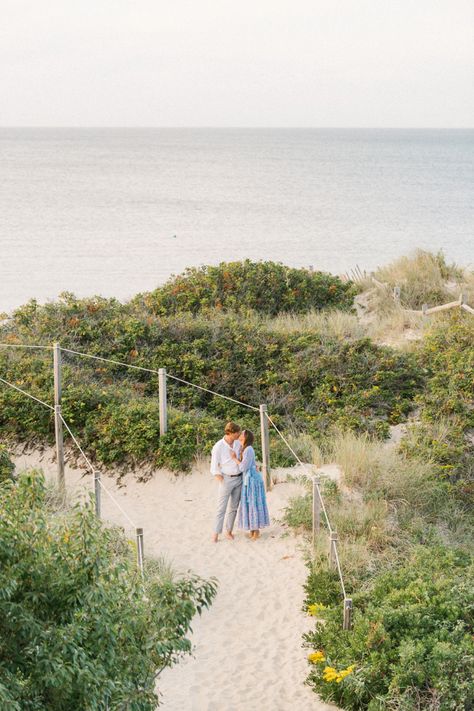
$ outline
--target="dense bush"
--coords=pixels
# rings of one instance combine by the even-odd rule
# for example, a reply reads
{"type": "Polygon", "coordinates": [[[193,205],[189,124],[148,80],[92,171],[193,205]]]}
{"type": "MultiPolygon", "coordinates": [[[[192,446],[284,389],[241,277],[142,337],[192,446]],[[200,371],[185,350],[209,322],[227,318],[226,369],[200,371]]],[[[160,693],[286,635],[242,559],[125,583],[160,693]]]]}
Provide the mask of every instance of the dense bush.
{"type": "Polygon", "coordinates": [[[341,632],[341,606],[335,588],[332,599],[328,599],[327,588],[328,576],[320,575],[313,579],[307,604],[317,610],[323,621],[316,621],[316,630],[305,636],[310,651],[311,671],[308,682],[323,699],[338,703],[345,709],[377,711],[388,708],[406,711],[466,711],[474,706],[474,600],[472,594],[474,587],[474,564],[468,556],[441,548],[415,550],[408,561],[394,569],[377,576],[368,588],[354,596],[354,625],[352,631],[341,632]]]}
{"type": "Polygon", "coordinates": [[[163,315],[186,311],[194,313],[211,308],[236,311],[251,309],[263,314],[275,315],[282,312],[299,313],[331,306],[347,309],[351,308],[353,298],[356,292],[353,283],[343,283],[339,278],[326,273],[292,268],[273,262],[253,262],[246,260],[242,262],[222,263],[218,266],[205,266],[198,268],[189,268],[181,275],[170,279],[166,285],[142,297],[147,305],[154,313],[163,315]]]}
{"type": "Polygon", "coordinates": [[[132,549],[117,531],[100,525],[90,508],[77,508],[69,514],[52,513],[48,509],[44,481],[38,473],[21,476],[18,483],[6,482],[0,486],[1,517],[0,522],[0,708],[10,711],[63,711],[75,709],[94,711],[123,708],[132,711],[153,711],[156,707],[155,678],[161,669],[174,663],[182,655],[191,651],[191,644],[187,637],[192,617],[210,604],[215,593],[215,584],[192,576],[176,580],[149,569],[144,581],[137,571],[132,549]]]}
{"type": "MultiPolygon", "coordinates": [[[[0,329],[3,341],[49,343],[59,339],[63,347],[95,354],[151,369],[166,367],[169,373],[254,406],[265,402],[278,424],[290,431],[306,430],[320,437],[333,423],[385,437],[389,425],[405,418],[422,383],[422,373],[412,356],[374,345],[369,339],[349,340],[322,332],[286,333],[253,316],[239,317],[233,314],[154,316],[136,304],[123,306],[114,300],[76,299],[66,293],[60,302],[39,306],[33,302],[17,310],[11,320],[0,329]]],[[[258,432],[258,420],[252,411],[207,393],[169,380],[169,401],[194,431],[179,430],[184,437],[182,450],[171,444],[172,430],[164,443],[159,441],[156,375],[96,361],[65,353],[63,400],[64,417],[85,444],[92,448],[100,461],[111,463],[159,462],[174,469],[188,466],[195,453],[207,452],[212,438],[226,419],[235,419],[258,432]]],[[[0,391],[0,428],[20,439],[51,441],[53,432],[51,413],[21,394],[1,386],[0,391]]],[[[13,352],[1,351],[0,362],[5,377],[48,403],[52,402],[52,352],[13,352]]],[[[279,451],[278,463],[287,463],[288,457],[279,451]]]]}

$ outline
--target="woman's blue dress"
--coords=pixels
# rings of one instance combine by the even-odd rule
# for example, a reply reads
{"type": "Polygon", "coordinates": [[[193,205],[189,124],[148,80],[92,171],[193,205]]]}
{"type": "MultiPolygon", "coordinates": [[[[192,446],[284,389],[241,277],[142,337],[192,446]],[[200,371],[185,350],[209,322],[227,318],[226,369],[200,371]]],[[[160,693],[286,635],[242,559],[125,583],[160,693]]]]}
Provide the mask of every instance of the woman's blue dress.
{"type": "Polygon", "coordinates": [[[239,510],[238,523],[239,528],[245,530],[257,530],[270,525],[270,519],[266,499],[266,495],[263,480],[261,474],[256,470],[255,453],[252,447],[247,447],[244,451],[243,458],[239,468],[243,473],[243,481],[241,499],[239,510]]]}

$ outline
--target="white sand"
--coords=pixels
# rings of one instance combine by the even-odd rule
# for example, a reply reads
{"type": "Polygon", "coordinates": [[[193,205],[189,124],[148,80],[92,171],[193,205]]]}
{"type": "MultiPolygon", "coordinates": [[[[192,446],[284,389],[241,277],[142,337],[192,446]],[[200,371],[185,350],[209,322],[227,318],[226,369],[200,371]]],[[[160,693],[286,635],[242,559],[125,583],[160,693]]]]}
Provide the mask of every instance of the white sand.
{"type": "MultiPolygon", "coordinates": [[[[144,528],[145,555],[151,556],[164,555],[179,572],[189,570],[204,577],[216,577],[219,582],[218,593],[211,608],[193,622],[194,656],[186,658],[176,666],[163,672],[158,684],[162,697],[162,708],[166,711],[327,711],[336,708],[320,701],[304,682],[308,669],[306,658],[308,651],[302,648],[302,634],[311,627],[311,620],[301,612],[304,595],[303,586],[307,573],[303,557],[303,540],[285,530],[277,520],[290,497],[303,491],[298,483],[279,483],[267,497],[273,525],[254,543],[237,531],[234,543],[223,539],[216,545],[210,541],[216,496],[216,484],[208,473],[206,464],[202,464],[190,475],[177,477],[160,470],[147,483],[139,483],[131,476],[124,480],[125,486],[118,488],[111,477],[103,480],[136,525],[144,528]]],[[[41,466],[47,476],[55,476],[55,466],[48,451],[42,456],[37,453],[18,456],[14,460],[18,469],[41,466]]],[[[68,492],[82,488],[92,489],[91,476],[68,466],[66,472],[68,492]]],[[[103,494],[102,517],[130,529],[129,524],[110,499],[103,494]]]]}

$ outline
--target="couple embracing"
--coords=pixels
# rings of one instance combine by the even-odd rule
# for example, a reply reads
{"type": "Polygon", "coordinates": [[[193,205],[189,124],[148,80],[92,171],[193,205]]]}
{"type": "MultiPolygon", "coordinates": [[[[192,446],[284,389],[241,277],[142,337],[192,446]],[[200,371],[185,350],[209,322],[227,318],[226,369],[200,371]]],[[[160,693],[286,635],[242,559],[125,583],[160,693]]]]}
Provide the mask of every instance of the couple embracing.
{"type": "Polygon", "coordinates": [[[240,426],[233,422],[227,422],[224,437],[215,444],[212,450],[211,463],[211,473],[219,483],[217,510],[213,536],[212,540],[216,543],[223,530],[226,510],[230,500],[230,504],[226,522],[226,538],[234,540],[233,529],[237,512],[239,512],[238,527],[249,532],[248,536],[255,541],[260,535],[260,528],[269,526],[270,522],[263,479],[256,466],[255,452],[253,448],[254,436],[250,430],[241,430],[240,426]]]}

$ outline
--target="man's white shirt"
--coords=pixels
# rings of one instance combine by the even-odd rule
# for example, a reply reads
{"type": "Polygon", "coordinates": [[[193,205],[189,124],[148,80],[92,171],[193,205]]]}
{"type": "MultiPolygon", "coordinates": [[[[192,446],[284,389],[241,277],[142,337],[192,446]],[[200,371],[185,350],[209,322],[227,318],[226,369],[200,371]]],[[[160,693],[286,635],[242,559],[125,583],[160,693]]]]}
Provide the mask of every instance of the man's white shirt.
{"type": "Polygon", "coordinates": [[[232,475],[230,476],[239,474],[239,462],[232,458],[232,451],[234,451],[237,456],[240,456],[241,448],[242,446],[239,440],[234,441],[233,446],[229,445],[224,438],[220,440],[213,446],[211,458],[211,474],[215,476],[219,474],[232,475]]]}

